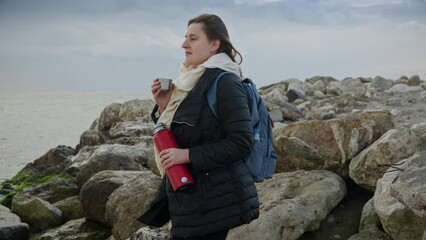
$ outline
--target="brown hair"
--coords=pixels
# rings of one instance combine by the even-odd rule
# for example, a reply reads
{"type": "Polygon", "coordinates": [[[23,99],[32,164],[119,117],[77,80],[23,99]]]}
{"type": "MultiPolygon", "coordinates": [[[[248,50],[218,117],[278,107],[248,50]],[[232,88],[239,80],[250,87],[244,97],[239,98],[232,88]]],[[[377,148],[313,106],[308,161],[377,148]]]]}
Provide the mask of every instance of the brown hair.
{"type": "Polygon", "coordinates": [[[210,41],[215,40],[220,40],[220,46],[218,50],[219,53],[226,53],[235,63],[236,61],[235,59],[237,55],[240,59],[239,64],[241,64],[243,60],[242,55],[236,50],[232,44],[226,27],[223,21],[217,15],[211,14],[202,14],[188,21],[188,26],[193,23],[202,23],[204,32],[210,41]]]}

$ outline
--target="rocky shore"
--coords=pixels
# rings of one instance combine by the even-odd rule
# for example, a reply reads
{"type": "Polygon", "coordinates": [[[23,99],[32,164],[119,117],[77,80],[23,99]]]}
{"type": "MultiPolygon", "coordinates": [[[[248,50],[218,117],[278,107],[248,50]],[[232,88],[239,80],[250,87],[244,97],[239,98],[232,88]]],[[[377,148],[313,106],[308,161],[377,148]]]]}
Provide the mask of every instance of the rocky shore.
{"type": "MultiPolygon", "coordinates": [[[[227,239],[281,239],[324,240],[337,239],[364,240],[379,239],[388,240],[426,240],[426,82],[417,76],[405,77],[393,80],[378,76],[374,78],[347,78],[339,81],[331,77],[316,76],[305,80],[289,79],[259,89],[274,122],[274,143],[278,156],[276,173],[272,179],[257,184],[261,205],[259,218],[251,223],[231,230],[227,239]]],[[[114,103],[106,107],[89,129],[81,134],[80,143],[75,147],[61,146],[48,150],[44,155],[30,163],[12,179],[1,184],[0,195],[0,239],[11,239],[122,240],[167,240],[170,224],[157,228],[149,228],[135,220],[146,210],[161,181],[153,158],[152,130],[153,126],[150,115],[154,102],[148,99],[136,99],[122,104],[114,103]]]]}

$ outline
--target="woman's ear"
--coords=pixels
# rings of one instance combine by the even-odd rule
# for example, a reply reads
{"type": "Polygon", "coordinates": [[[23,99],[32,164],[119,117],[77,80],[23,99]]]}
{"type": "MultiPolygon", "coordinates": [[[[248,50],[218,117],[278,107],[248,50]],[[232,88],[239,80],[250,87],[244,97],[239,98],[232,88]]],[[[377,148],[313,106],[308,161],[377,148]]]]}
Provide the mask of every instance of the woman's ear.
{"type": "Polygon", "coordinates": [[[216,53],[217,53],[217,52],[219,48],[221,43],[220,40],[213,40],[212,42],[210,51],[216,53]]]}

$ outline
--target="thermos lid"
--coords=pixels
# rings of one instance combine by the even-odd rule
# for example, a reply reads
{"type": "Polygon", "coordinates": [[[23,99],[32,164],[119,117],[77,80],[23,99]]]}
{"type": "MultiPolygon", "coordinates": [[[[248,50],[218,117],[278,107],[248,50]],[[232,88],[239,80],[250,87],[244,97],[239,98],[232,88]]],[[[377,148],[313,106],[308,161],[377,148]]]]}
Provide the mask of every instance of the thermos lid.
{"type": "Polygon", "coordinates": [[[165,123],[161,122],[158,122],[154,127],[153,133],[154,135],[160,131],[167,129],[165,123]]]}

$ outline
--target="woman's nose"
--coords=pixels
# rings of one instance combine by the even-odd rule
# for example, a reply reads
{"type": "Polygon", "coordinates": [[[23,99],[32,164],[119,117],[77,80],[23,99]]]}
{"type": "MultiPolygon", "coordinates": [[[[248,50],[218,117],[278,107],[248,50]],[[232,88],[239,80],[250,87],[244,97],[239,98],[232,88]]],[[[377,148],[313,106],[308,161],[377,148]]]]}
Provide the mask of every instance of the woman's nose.
{"type": "Polygon", "coordinates": [[[187,48],[188,46],[187,42],[188,41],[184,40],[181,46],[183,48],[187,48]]]}

